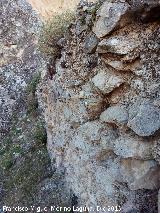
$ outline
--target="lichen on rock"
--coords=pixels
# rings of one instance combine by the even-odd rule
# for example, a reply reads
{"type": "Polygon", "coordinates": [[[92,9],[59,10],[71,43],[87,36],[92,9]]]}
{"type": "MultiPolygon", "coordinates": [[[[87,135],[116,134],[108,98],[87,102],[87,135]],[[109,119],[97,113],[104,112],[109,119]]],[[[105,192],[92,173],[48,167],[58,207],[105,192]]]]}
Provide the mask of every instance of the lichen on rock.
{"type": "Polygon", "coordinates": [[[159,186],[160,175],[159,173],[158,154],[154,148],[158,146],[159,136],[159,106],[155,105],[159,97],[159,89],[158,85],[159,73],[158,50],[159,34],[158,13],[153,20],[151,15],[153,11],[159,10],[159,4],[154,4],[154,2],[146,1],[146,4],[150,5],[147,10],[144,2],[130,1],[111,1],[101,1],[100,7],[92,14],[91,12],[96,6],[87,2],[79,5],[75,22],[69,28],[68,34],[64,38],[68,41],[62,45],[61,58],[56,60],[56,72],[52,80],[41,83],[43,88],[41,102],[43,105],[47,128],[49,150],[51,157],[56,159],[55,165],[59,171],[65,171],[65,175],[68,187],[72,189],[77,197],[79,205],[96,207],[98,205],[104,206],[113,205],[121,205],[122,212],[131,212],[136,209],[139,212],[157,212],[157,200],[158,195],[157,190],[159,186]],[[149,201],[145,198],[150,195],[155,192],[155,197],[149,201]],[[61,66],[64,59],[68,66],[61,66]],[[152,210],[147,208],[148,204],[153,206],[152,210]],[[92,23],[87,20],[92,20],[92,23]],[[81,13],[81,20],[79,16],[81,13]]]}

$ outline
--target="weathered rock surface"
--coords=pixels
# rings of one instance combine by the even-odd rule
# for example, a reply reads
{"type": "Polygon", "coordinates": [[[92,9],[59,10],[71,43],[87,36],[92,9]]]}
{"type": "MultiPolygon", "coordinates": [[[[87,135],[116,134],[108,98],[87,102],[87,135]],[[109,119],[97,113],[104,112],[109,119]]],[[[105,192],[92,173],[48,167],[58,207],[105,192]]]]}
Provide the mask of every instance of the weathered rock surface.
{"type": "MultiPolygon", "coordinates": [[[[66,192],[63,176],[53,172],[50,158],[46,147],[47,139],[46,133],[42,119],[38,109],[38,104],[36,94],[36,88],[40,79],[40,72],[46,69],[46,63],[43,59],[37,45],[39,33],[42,24],[39,18],[28,3],[24,0],[18,0],[14,1],[6,0],[0,1],[0,212],[2,212],[2,207],[7,206],[11,207],[22,206],[30,207],[31,206],[45,206],[49,208],[53,203],[62,205],[63,201],[67,202],[63,205],[68,205],[69,197],[66,192]]],[[[11,213],[17,212],[12,207],[11,213]]],[[[35,208],[32,212],[36,212],[35,208]]]]}
{"type": "Polygon", "coordinates": [[[153,147],[153,142],[146,141],[144,140],[140,140],[137,136],[137,138],[130,135],[124,134],[124,135],[116,139],[114,143],[114,147],[113,149],[115,154],[124,158],[142,159],[148,160],[153,158],[153,153],[152,155],[153,147]]]}
{"type": "Polygon", "coordinates": [[[150,160],[152,161],[145,161],[128,159],[126,160],[122,160],[121,165],[122,165],[121,172],[125,181],[127,181],[128,185],[131,190],[144,189],[152,189],[159,188],[160,181],[160,177],[159,175],[160,169],[156,161],[150,160]]]}
{"type": "Polygon", "coordinates": [[[0,129],[0,137],[6,134],[10,127],[11,123],[11,117],[13,116],[15,108],[19,108],[20,111],[23,111],[24,107],[23,101],[26,100],[25,94],[27,85],[31,80],[35,74],[39,72],[45,68],[45,64],[37,48],[37,36],[39,31],[42,24],[39,19],[36,15],[32,10],[30,5],[24,1],[14,1],[10,2],[6,0],[2,0],[0,3],[1,16],[1,20],[0,24],[1,28],[1,36],[0,41],[1,49],[0,70],[1,80],[0,89],[1,87],[0,96],[0,120],[1,124],[0,129]]]}
{"type": "Polygon", "coordinates": [[[100,72],[95,76],[94,77],[92,80],[92,81],[97,88],[101,90],[103,94],[107,94],[111,92],[116,88],[120,86],[124,81],[122,78],[115,74],[110,72],[110,70],[106,69],[106,72],[105,70],[100,72]]]}
{"type": "Polygon", "coordinates": [[[103,112],[102,113],[100,116],[100,120],[104,122],[110,123],[114,123],[118,125],[127,123],[128,121],[128,113],[126,109],[122,106],[113,106],[108,108],[106,108],[108,109],[103,112]]]}
{"type": "Polygon", "coordinates": [[[86,52],[89,53],[94,53],[96,50],[97,44],[98,46],[98,41],[97,37],[93,34],[91,35],[90,35],[86,38],[84,47],[86,52]]]}
{"type": "Polygon", "coordinates": [[[101,1],[101,5],[98,11],[94,11],[97,5],[90,5],[84,2],[78,8],[78,18],[70,27],[67,35],[65,35],[67,42],[63,45],[61,53],[61,58],[56,60],[56,72],[52,80],[45,80],[42,84],[42,90],[41,94],[46,122],[48,138],[48,149],[50,153],[51,159],[56,159],[54,164],[60,172],[64,173],[69,188],[76,194],[78,205],[96,207],[96,205],[106,206],[111,205],[120,205],[125,213],[135,209],[139,212],[152,212],[157,213],[157,201],[160,178],[159,165],[160,160],[159,147],[159,108],[158,103],[160,91],[159,82],[160,73],[159,50],[160,35],[158,17],[158,5],[151,1],[101,1]],[[92,41],[92,36],[94,32],[98,38],[94,45],[89,46],[89,51],[84,50],[85,42],[92,41]],[[62,61],[67,61],[67,67],[61,67],[62,61]],[[157,15],[154,16],[154,21],[151,17],[153,10],[157,15]],[[97,40],[99,44],[96,52],[95,49],[97,40]],[[145,12],[147,19],[142,17],[145,12]],[[144,3],[151,6],[147,8],[144,3]]]}
{"type": "Polygon", "coordinates": [[[127,125],[137,134],[141,136],[148,136],[153,135],[156,131],[160,129],[160,110],[159,108],[154,106],[148,99],[148,101],[146,100],[147,101],[142,101],[142,103],[136,104],[131,107],[130,112],[130,119],[127,125]]]}
{"type": "Polygon", "coordinates": [[[125,37],[121,36],[117,36],[113,37],[108,38],[110,39],[105,39],[101,41],[98,45],[98,50],[96,50],[100,53],[112,53],[121,55],[125,55],[130,53],[131,52],[136,48],[138,47],[140,42],[135,40],[136,39],[129,39],[125,37]]]}
{"type": "Polygon", "coordinates": [[[99,38],[106,36],[114,30],[118,28],[120,28],[124,26],[129,22],[130,22],[130,18],[128,13],[130,7],[128,3],[124,2],[120,2],[118,3],[114,2],[106,1],[100,8],[98,12],[98,19],[95,24],[93,31],[97,36],[99,38]]]}

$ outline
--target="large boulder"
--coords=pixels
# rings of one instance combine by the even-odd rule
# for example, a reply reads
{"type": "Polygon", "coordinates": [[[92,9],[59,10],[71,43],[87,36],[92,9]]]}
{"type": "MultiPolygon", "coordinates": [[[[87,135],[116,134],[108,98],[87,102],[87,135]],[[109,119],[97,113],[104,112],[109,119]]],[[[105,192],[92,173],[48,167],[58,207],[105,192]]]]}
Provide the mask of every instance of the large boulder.
{"type": "Polygon", "coordinates": [[[128,3],[124,2],[117,2],[113,3],[111,2],[105,1],[100,8],[98,12],[97,17],[98,17],[93,29],[93,32],[98,36],[96,37],[101,38],[107,35],[117,28],[120,28],[124,26],[131,21],[130,17],[129,12],[130,7],[128,3]]]}

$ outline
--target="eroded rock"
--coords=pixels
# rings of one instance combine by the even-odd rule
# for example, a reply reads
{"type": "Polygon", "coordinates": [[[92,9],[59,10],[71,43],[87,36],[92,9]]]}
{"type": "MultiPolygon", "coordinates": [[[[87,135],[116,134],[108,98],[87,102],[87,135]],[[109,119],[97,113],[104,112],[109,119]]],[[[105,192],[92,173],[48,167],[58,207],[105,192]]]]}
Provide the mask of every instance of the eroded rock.
{"type": "Polygon", "coordinates": [[[48,148],[52,159],[56,161],[55,165],[57,169],[65,173],[65,179],[69,187],[75,194],[78,198],[78,205],[86,205],[94,207],[100,203],[102,205],[116,204],[121,205],[125,212],[134,208],[141,212],[148,210],[148,201],[150,199],[153,204],[151,209],[156,209],[155,198],[151,197],[148,199],[143,198],[153,193],[157,196],[159,166],[154,159],[159,163],[158,156],[153,156],[152,149],[155,143],[159,138],[159,134],[153,135],[156,137],[140,137],[152,134],[158,130],[158,117],[153,115],[158,110],[158,106],[155,101],[159,93],[158,83],[159,77],[159,51],[158,47],[159,41],[159,24],[155,22],[144,24],[137,12],[141,6],[140,1],[138,8],[135,8],[135,13],[131,2],[129,6],[125,1],[105,1],[101,6],[99,11],[95,11],[96,5],[89,7],[84,2],[77,14],[82,16],[78,16],[78,21],[81,21],[82,29],[77,25],[77,21],[70,26],[69,37],[61,53],[61,59],[56,60],[56,73],[52,80],[45,82],[45,92],[42,92],[46,100],[44,109],[47,126],[48,138],[48,148]],[[105,35],[105,42],[109,41],[109,46],[106,52],[101,54],[94,53],[90,54],[94,45],[88,52],[84,51],[84,45],[87,37],[93,34],[91,27],[94,23],[94,32],[100,41],[105,35]],[[63,60],[68,63],[66,67],[60,66],[63,60]],[[134,18],[130,21],[130,10],[134,18]],[[148,108],[144,110],[140,109],[142,106],[148,108]],[[98,19],[94,22],[96,13],[98,19]],[[148,98],[153,101],[143,101],[148,98]],[[129,203],[130,208],[125,209],[129,203]]]}
{"type": "Polygon", "coordinates": [[[124,2],[119,2],[115,3],[106,1],[103,4],[100,8],[97,15],[98,19],[95,24],[93,31],[97,36],[99,38],[103,37],[107,35],[116,29],[124,26],[128,23],[130,22],[129,9],[130,7],[128,3],[124,2]]]}
{"type": "Polygon", "coordinates": [[[107,123],[114,123],[118,125],[124,124],[128,122],[128,113],[126,109],[122,106],[113,106],[108,108],[106,108],[108,109],[103,112],[102,113],[100,116],[100,120],[107,123]]]}
{"type": "Polygon", "coordinates": [[[145,160],[148,159],[152,159],[153,157],[152,153],[153,149],[153,142],[143,141],[144,140],[137,138],[133,138],[135,137],[125,134],[124,135],[118,138],[114,141],[114,147],[113,149],[116,155],[120,156],[124,158],[128,158],[141,159],[145,160]]]}
{"type": "Polygon", "coordinates": [[[124,81],[122,78],[117,75],[113,73],[108,72],[108,70],[104,71],[102,71],[97,74],[92,80],[92,81],[96,87],[100,89],[103,92],[101,93],[107,94],[111,92],[116,88],[120,86],[124,81]]]}
{"type": "Polygon", "coordinates": [[[130,113],[130,118],[128,123],[128,127],[130,127],[134,132],[140,136],[149,136],[154,134],[160,127],[160,110],[159,108],[154,106],[149,100],[146,100],[141,103],[137,103],[132,106],[129,113],[130,113]]]}
{"type": "Polygon", "coordinates": [[[94,53],[96,50],[97,44],[98,46],[98,41],[97,37],[93,34],[91,35],[90,35],[86,38],[85,42],[84,47],[85,52],[90,53],[94,53]]]}
{"type": "Polygon", "coordinates": [[[134,50],[134,49],[138,47],[139,43],[139,42],[132,38],[125,37],[121,36],[116,36],[114,37],[110,37],[109,39],[105,39],[101,41],[98,45],[98,50],[97,48],[98,53],[112,53],[120,55],[124,55],[128,54],[134,50]]]}
{"type": "Polygon", "coordinates": [[[146,189],[155,189],[159,187],[160,181],[160,169],[156,161],[150,160],[151,161],[146,161],[131,159],[126,159],[121,161],[122,169],[121,167],[121,172],[125,181],[127,182],[129,187],[131,190],[146,189]]]}

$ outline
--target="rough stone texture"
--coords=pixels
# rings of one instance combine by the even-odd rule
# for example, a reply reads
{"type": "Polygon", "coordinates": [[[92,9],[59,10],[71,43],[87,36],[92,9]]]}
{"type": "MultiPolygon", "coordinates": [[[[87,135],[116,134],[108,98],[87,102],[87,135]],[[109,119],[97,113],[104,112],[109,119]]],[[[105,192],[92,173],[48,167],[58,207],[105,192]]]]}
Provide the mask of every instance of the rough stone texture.
{"type": "Polygon", "coordinates": [[[103,112],[102,113],[100,116],[100,120],[104,122],[110,123],[114,123],[118,125],[127,123],[128,121],[128,113],[126,109],[122,106],[113,106],[108,108],[106,108],[108,109],[103,112]]]}
{"type": "MultiPolygon", "coordinates": [[[[28,207],[33,206],[50,207],[53,203],[56,205],[70,205],[69,201],[70,199],[66,192],[63,175],[54,172],[46,146],[47,141],[45,129],[38,108],[38,104],[36,96],[36,87],[40,78],[40,72],[46,69],[46,64],[38,50],[37,42],[38,42],[39,31],[42,24],[39,18],[28,3],[24,0],[2,0],[0,3],[0,124],[0,209],[0,213],[3,206],[24,206],[28,207]]],[[[13,209],[10,212],[18,212],[13,209]]],[[[33,212],[37,212],[35,208],[33,212]]]]}
{"type": "Polygon", "coordinates": [[[121,161],[121,173],[124,179],[124,180],[128,182],[128,185],[131,190],[144,189],[152,189],[159,188],[160,180],[159,171],[160,173],[160,168],[156,162],[157,161],[150,160],[152,161],[146,161],[129,159],[125,159],[121,161]]]}
{"type": "Polygon", "coordinates": [[[122,36],[117,36],[113,37],[108,38],[110,39],[105,39],[101,41],[98,45],[98,53],[112,53],[120,55],[124,55],[128,54],[138,47],[140,43],[140,41],[136,41],[135,38],[130,39],[129,36],[127,38],[122,36]]]}
{"type": "Polygon", "coordinates": [[[48,148],[53,164],[61,174],[65,174],[65,179],[70,190],[74,193],[77,198],[78,205],[83,206],[91,206],[95,209],[97,205],[103,206],[114,205],[120,205],[124,213],[133,211],[149,213],[157,213],[157,201],[160,178],[159,125],[159,72],[160,68],[159,59],[159,48],[160,35],[158,19],[158,13],[159,7],[157,2],[145,1],[116,1],[104,1],[98,11],[95,12],[96,5],[86,3],[82,2],[78,9],[77,13],[78,17],[70,27],[68,32],[65,36],[66,42],[62,45],[61,58],[56,60],[56,72],[52,80],[44,77],[38,94],[39,102],[44,110],[44,114],[46,122],[48,141],[48,148]],[[92,45],[88,45],[88,42],[93,41],[92,36],[94,32],[99,39],[92,45]],[[62,67],[62,62],[66,62],[68,66],[62,67]],[[100,51],[103,43],[105,50],[100,51]],[[150,5],[147,9],[144,2],[150,5]],[[95,53],[96,46],[98,41],[98,49],[95,53]],[[152,18],[153,10],[156,15],[152,18]],[[87,44],[88,52],[84,49],[87,44]]]}
{"type": "Polygon", "coordinates": [[[2,110],[0,117],[3,125],[1,131],[3,138],[0,143],[0,205],[40,205],[44,206],[57,205],[69,205],[90,206],[95,210],[97,205],[102,207],[110,205],[122,207],[122,213],[133,212],[157,213],[157,202],[160,179],[160,169],[159,102],[160,86],[159,82],[160,58],[159,45],[160,41],[159,18],[159,1],[141,0],[113,0],[101,1],[101,6],[97,12],[99,4],[93,4],[82,1],[78,8],[76,20],[70,26],[67,33],[61,40],[61,58],[56,60],[55,74],[52,79],[48,79],[45,63],[37,49],[37,36],[41,23],[28,4],[23,0],[10,1],[2,0],[0,4],[1,16],[1,57],[0,61],[1,71],[1,86],[0,106],[2,110]],[[28,82],[35,83],[34,74],[43,69],[42,81],[37,92],[39,103],[44,112],[48,141],[47,145],[51,160],[49,158],[46,148],[46,134],[40,123],[36,99],[36,87],[27,94],[28,82]],[[28,114],[28,101],[35,107],[33,112],[28,114]],[[97,42],[99,42],[99,48],[96,52],[97,42]],[[99,39],[91,36],[95,33],[99,39]]]}
{"type": "Polygon", "coordinates": [[[99,38],[103,37],[110,33],[114,30],[121,27],[125,26],[129,21],[130,23],[130,18],[128,13],[130,8],[128,3],[124,2],[120,2],[118,3],[114,2],[106,1],[100,8],[98,12],[98,20],[97,20],[93,29],[93,31],[97,36],[99,38]]]}
{"type": "Polygon", "coordinates": [[[137,134],[141,136],[149,136],[154,134],[160,127],[160,110],[159,108],[155,106],[148,100],[141,100],[143,101],[139,103],[135,103],[131,108],[129,114],[130,114],[130,118],[128,123],[127,125],[137,134]]]}
{"type": "Polygon", "coordinates": [[[118,138],[114,143],[114,147],[113,149],[116,155],[120,156],[124,158],[144,159],[146,160],[151,159],[153,159],[153,153],[152,155],[153,147],[153,141],[148,142],[150,141],[140,140],[137,136],[137,138],[130,135],[124,134],[124,135],[118,138]]]}
{"type": "Polygon", "coordinates": [[[135,209],[139,212],[152,212],[157,213],[157,202],[160,173],[159,168],[160,156],[159,151],[159,96],[160,92],[159,81],[159,72],[160,68],[159,59],[159,50],[158,46],[160,41],[159,24],[157,19],[152,19],[150,14],[152,5],[148,10],[144,9],[144,4],[127,1],[116,1],[105,1],[97,12],[93,11],[96,6],[85,3],[78,8],[77,19],[70,27],[68,34],[66,35],[67,43],[63,46],[61,58],[56,60],[56,73],[53,77],[53,80],[44,80],[41,86],[42,90],[39,94],[40,102],[43,106],[47,128],[48,140],[48,148],[51,158],[56,160],[55,164],[59,171],[65,174],[66,180],[70,189],[74,192],[78,199],[78,205],[96,207],[96,205],[104,206],[113,205],[120,205],[125,213],[135,209]],[[91,54],[84,50],[86,39],[94,32],[99,39],[99,47],[104,41],[109,43],[111,52],[107,50],[101,52],[98,50],[91,54]],[[147,21],[143,22],[141,15],[142,10],[147,12],[147,21]],[[67,61],[67,68],[61,67],[61,61],[67,61]],[[133,16],[131,22],[130,17],[130,10],[133,16]],[[101,40],[103,36],[106,36],[105,40],[101,40]],[[85,21],[88,16],[90,21],[85,21]]]}
{"type": "Polygon", "coordinates": [[[37,49],[37,38],[36,34],[40,29],[41,23],[36,14],[32,11],[31,6],[24,1],[12,1],[2,0],[0,3],[1,17],[0,24],[1,28],[0,35],[1,33],[0,42],[1,48],[0,52],[1,56],[0,61],[0,74],[1,78],[0,87],[0,106],[1,110],[0,115],[0,137],[6,134],[10,127],[11,123],[11,118],[15,109],[18,108],[23,113],[24,106],[23,101],[26,99],[25,94],[26,88],[28,83],[32,78],[34,74],[39,72],[46,66],[40,54],[37,49]]]}
{"type": "Polygon", "coordinates": [[[92,80],[95,86],[103,92],[103,94],[107,94],[111,92],[116,88],[120,86],[124,81],[122,78],[114,73],[111,73],[109,69],[106,69],[106,72],[105,70],[100,72],[95,76],[94,77],[92,80]]]}
{"type": "Polygon", "coordinates": [[[90,53],[94,53],[96,50],[97,44],[98,46],[98,41],[97,37],[93,34],[91,35],[90,35],[86,38],[85,43],[85,47],[84,45],[85,52],[90,53]]]}

